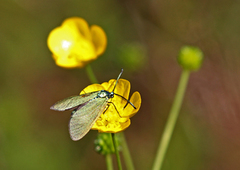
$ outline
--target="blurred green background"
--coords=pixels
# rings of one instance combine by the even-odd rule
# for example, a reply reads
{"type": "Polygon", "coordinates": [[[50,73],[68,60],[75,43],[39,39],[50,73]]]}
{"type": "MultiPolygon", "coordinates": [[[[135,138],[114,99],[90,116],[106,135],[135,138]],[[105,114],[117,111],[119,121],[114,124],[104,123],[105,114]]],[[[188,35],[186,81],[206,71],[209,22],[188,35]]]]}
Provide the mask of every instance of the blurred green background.
{"type": "Polygon", "coordinates": [[[121,1],[105,0],[90,0],[86,1],[68,0],[1,0],[0,11],[0,156],[0,169],[7,170],[23,169],[27,170],[84,169],[82,170],[106,169],[104,157],[95,153],[93,142],[97,135],[97,131],[91,131],[80,141],[74,142],[70,139],[68,131],[68,123],[70,116],[70,112],[55,112],[48,109],[52,104],[59,100],[78,93],[87,85],[91,84],[84,69],[64,69],[56,66],[46,45],[47,36],[52,29],[60,25],[62,21],[68,17],[77,16],[84,18],[90,25],[95,24],[101,26],[106,32],[108,39],[108,45],[105,53],[91,65],[99,81],[104,82],[117,77],[121,68],[125,69],[122,78],[128,79],[132,86],[131,92],[138,90],[142,96],[142,105],[140,110],[132,119],[132,124],[125,132],[136,169],[146,170],[151,168],[159,141],[176,89],[181,69],[178,65],[176,58],[180,48],[184,45],[195,45],[203,50],[205,57],[202,69],[191,75],[189,84],[184,102],[164,164],[163,170],[234,170],[240,169],[240,71],[240,1],[212,0],[208,1],[174,0],[170,1],[152,0],[125,0],[121,1]]]}

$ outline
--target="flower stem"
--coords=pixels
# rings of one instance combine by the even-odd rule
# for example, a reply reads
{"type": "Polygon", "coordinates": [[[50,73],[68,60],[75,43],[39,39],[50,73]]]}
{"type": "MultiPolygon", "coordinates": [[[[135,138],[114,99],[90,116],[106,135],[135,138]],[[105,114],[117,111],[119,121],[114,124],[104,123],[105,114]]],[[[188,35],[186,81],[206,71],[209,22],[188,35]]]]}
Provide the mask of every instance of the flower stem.
{"type": "Polygon", "coordinates": [[[93,83],[98,83],[98,81],[89,63],[87,66],[86,64],[86,71],[89,78],[92,84],[93,83]]]}
{"type": "Polygon", "coordinates": [[[107,170],[113,170],[113,166],[111,154],[107,154],[105,157],[106,160],[107,170]]]}
{"type": "Polygon", "coordinates": [[[118,144],[116,139],[116,135],[114,133],[110,133],[112,134],[111,137],[112,135],[112,140],[114,145],[116,157],[117,159],[118,169],[121,170],[122,170],[122,167],[120,157],[118,150],[118,144]]]}
{"type": "Polygon", "coordinates": [[[124,133],[122,132],[120,133],[119,133],[121,141],[122,147],[122,151],[124,160],[126,164],[127,169],[129,170],[133,170],[135,169],[134,166],[130,153],[125,137],[124,133]]]}
{"type": "Polygon", "coordinates": [[[183,99],[187,85],[190,73],[191,72],[187,70],[183,70],[181,75],[175,98],[173,102],[172,107],[170,111],[168,119],[166,123],[165,128],[162,135],[161,141],[160,141],[157,153],[153,167],[153,170],[159,170],[163,167],[162,166],[166,153],[171,137],[177,120],[179,114],[180,108],[182,104],[183,99]]]}
{"type": "MultiPolygon", "coordinates": [[[[89,78],[92,84],[93,83],[98,83],[98,81],[89,63],[87,66],[86,64],[86,71],[89,78]]],[[[106,161],[107,170],[113,170],[113,167],[112,158],[111,154],[107,154],[105,157],[106,161]]],[[[110,136],[112,137],[111,134],[110,136]]]]}

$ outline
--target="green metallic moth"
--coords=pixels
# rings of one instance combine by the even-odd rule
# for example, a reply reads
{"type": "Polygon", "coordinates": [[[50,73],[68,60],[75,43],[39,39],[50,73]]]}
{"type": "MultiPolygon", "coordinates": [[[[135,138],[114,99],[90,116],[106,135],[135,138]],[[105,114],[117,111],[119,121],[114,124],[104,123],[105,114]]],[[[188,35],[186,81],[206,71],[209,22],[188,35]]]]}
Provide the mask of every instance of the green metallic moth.
{"type": "Polygon", "coordinates": [[[111,92],[104,90],[97,91],[84,94],[75,96],[72,96],[64,99],[57,102],[52,106],[51,105],[50,109],[58,111],[62,111],[73,110],[71,116],[69,124],[69,130],[71,139],[75,141],[82,139],[90,130],[91,128],[100,116],[108,107],[107,108],[110,99],[114,97],[114,95],[121,97],[127,101],[126,105],[129,104],[133,106],[136,110],[136,107],[128,100],[122,96],[115,93],[114,92],[114,91],[119,79],[123,73],[123,69],[122,69],[117,79],[114,87],[112,92],[111,92]]]}

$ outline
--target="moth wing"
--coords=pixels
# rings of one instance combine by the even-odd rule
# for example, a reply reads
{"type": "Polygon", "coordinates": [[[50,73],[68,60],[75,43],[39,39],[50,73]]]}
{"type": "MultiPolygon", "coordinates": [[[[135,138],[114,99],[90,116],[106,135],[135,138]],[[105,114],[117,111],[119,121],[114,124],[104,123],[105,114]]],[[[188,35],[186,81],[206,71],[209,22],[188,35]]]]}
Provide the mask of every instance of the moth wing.
{"type": "Polygon", "coordinates": [[[89,131],[101,114],[102,114],[106,107],[108,102],[108,98],[98,98],[88,102],[88,103],[73,113],[69,123],[69,129],[70,135],[72,140],[76,141],[79,140],[85,136],[89,131]]]}
{"type": "Polygon", "coordinates": [[[90,100],[95,98],[99,92],[100,91],[96,91],[96,92],[87,93],[82,95],[74,96],[69,97],[64,99],[57,102],[52,106],[51,105],[50,109],[58,111],[64,111],[68,110],[73,109],[78,106],[87,102],[90,101],[90,100]]]}

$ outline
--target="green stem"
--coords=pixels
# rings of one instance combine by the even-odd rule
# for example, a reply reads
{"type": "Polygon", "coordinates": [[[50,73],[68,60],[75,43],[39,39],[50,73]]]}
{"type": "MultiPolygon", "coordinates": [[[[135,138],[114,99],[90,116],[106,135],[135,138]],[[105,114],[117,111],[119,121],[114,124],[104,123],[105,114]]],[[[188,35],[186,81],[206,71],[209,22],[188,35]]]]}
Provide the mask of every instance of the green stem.
{"type": "Polygon", "coordinates": [[[120,133],[119,133],[122,146],[122,151],[124,160],[126,164],[127,169],[129,170],[133,170],[135,169],[134,166],[130,153],[125,137],[124,133],[122,132],[120,133]]]}
{"type": "Polygon", "coordinates": [[[180,108],[182,104],[183,99],[187,85],[190,73],[191,72],[187,70],[183,70],[181,75],[178,87],[175,98],[173,102],[172,108],[171,108],[168,119],[166,123],[165,128],[162,135],[161,141],[160,141],[157,153],[154,164],[153,169],[154,170],[159,170],[163,167],[162,166],[166,153],[171,137],[177,120],[179,114],[180,108]]]}
{"type": "Polygon", "coordinates": [[[111,137],[112,135],[112,140],[114,145],[116,157],[117,159],[118,169],[121,170],[122,170],[122,167],[120,157],[118,150],[118,144],[116,138],[116,136],[113,132],[112,134],[111,137]]]}
{"type": "Polygon", "coordinates": [[[87,66],[86,64],[86,71],[89,78],[92,84],[93,83],[98,83],[98,81],[89,63],[87,66]]]}
{"type": "MultiPolygon", "coordinates": [[[[91,83],[98,83],[98,81],[89,63],[87,66],[86,64],[86,71],[89,78],[90,79],[91,83]]],[[[106,162],[107,170],[113,170],[113,167],[112,158],[111,154],[107,154],[105,158],[106,160],[106,162]]]]}
{"type": "Polygon", "coordinates": [[[107,154],[105,157],[106,160],[107,170],[113,170],[113,166],[111,154],[107,154]]]}

